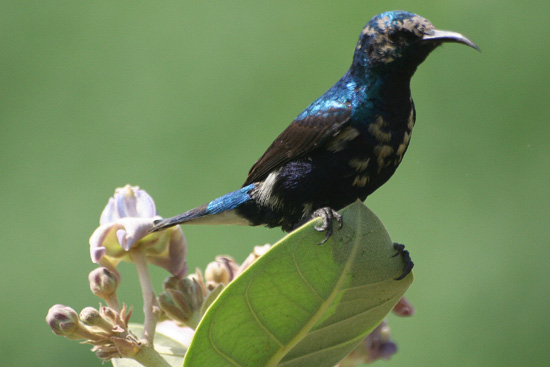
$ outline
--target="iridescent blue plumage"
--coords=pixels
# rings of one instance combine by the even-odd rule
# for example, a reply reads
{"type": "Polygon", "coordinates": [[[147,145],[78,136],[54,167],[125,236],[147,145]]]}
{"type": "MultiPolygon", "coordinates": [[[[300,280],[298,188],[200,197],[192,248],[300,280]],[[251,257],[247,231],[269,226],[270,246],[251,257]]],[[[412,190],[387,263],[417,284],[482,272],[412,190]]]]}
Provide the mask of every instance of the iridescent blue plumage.
{"type": "Polygon", "coordinates": [[[242,204],[247,201],[251,199],[250,193],[253,189],[255,185],[251,184],[242,188],[210,202],[205,209],[205,213],[208,215],[212,215],[219,214],[226,211],[234,209],[242,204]]]}
{"type": "Polygon", "coordinates": [[[400,163],[407,148],[415,121],[415,111],[410,92],[410,80],[418,66],[436,47],[445,42],[458,42],[478,49],[471,41],[458,33],[438,30],[427,20],[417,15],[401,11],[381,13],[366,24],[360,36],[350,69],[336,84],[304,110],[272,144],[251,169],[242,188],[176,217],[159,221],[153,230],[191,221],[195,223],[224,223],[254,225],[280,226],[288,232],[317,213],[322,215],[338,210],[358,199],[363,200],[391,177],[400,163]]]}

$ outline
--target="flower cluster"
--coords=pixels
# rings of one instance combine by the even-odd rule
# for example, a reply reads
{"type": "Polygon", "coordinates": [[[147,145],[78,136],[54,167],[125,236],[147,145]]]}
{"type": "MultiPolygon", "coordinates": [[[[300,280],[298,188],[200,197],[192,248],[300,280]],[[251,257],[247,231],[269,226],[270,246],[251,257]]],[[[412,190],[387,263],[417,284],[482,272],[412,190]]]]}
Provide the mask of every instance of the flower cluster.
{"type": "Polygon", "coordinates": [[[219,256],[205,268],[205,277],[200,270],[186,277],[186,242],[182,229],[177,226],[160,232],[150,233],[155,220],[159,219],[153,199],[143,190],[136,186],[127,185],[115,190],[114,196],[110,198],[100,217],[100,224],[89,239],[91,260],[100,266],[89,273],[88,279],[92,293],[102,299],[106,305],[98,308],[86,307],[79,314],[70,307],[58,304],[50,308],[46,320],[55,334],[93,345],[92,349],[101,360],[116,358],[133,358],[144,365],[157,366],[166,364],[152,346],[158,320],[166,320],[158,328],[186,336],[182,343],[188,346],[197,325],[209,304],[213,302],[223,287],[231,281],[255,260],[269,249],[269,245],[256,247],[240,267],[230,256],[219,256]],[[143,334],[139,339],[128,327],[132,312],[124,304],[121,308],[116,292],[121,278],[116,266],[122,261],[135,263],[140,280],[144,301],[145,318],[143,328],[143,334]],[[165,280],[162,293],[155,298],[147,269],[147,263],[159,266],[167,270],[172,275],[165,280]]]}
{"type": "Polygon", "coordinates": [[[229,284],[234,279],[270,248],[269,244],[262,246],[256,246],[253,251],[244,262],[240,266],[231,256],[217,256],[213,262],[209,263],[206,267],[204,277],[200,269],[197,268],[195,273],[185,278],[180,278],[173,276],[166,279],[163,285],[164,292],[159,295],[158,299],[160,307],[168,317],[180,324],[195,329],[209,305],[213,302],[224,286],[229,284]]]}
{"type": "MultiPolygon", "coordinates": [[[[182,229],[176,226],[160,232],[149,233],[158,217],[153,199],[137,186],[126,186],[115,190],[114,196],[110,198],[100,217],[100,225],[89,238],[91,260],[100,266],[89,274],[90,291],[104,301],[106,306],[100,304],[99,308],[85,307],[79,314],[70,307],[58,304],[50,308],[46,320],[54,334],[93,345],[92,351],[103,361],[115,358],[131,358],[146,366],[169,366],[167,362],[154,348],[154,335],[157,330],[188,347],[194,334],[194,330],[210,305],[214,302],[221,290],[270,249],[270,245],[256,246],[251,254],[239,265],[231,256],[217,256],[214,261],[208,264],[203,272],[197,268],[195,272],[186,276],[186,242],[182,229]],[[117,292],[121,278],[116,267],[122,261],[135,263],[140,281],[144,305],[144,319],[142,335],[138,337],[128,326],[132,310],[118,301],[117,292]],[[148,271],[148,263],[164,268],[172,275],[163,282],[163,290],[156,298],[148,271]]],[[[384,321],[345,359],[337,366],[344,367],[356,366],[361,363],[370,363],[380,358],[387,359],[396,352],[397,347],[390,339],[390,329],[384,321]]],[[[414,309],[404,298],[394,307],[394,313],[401,316],[413,315],[414,309]]]]}
{"type": "Polygon", "coordinates": [[[82,310],[79,315],[70,307],[58,304],[50,308],[46,320],[54,333],[75,340],[81,340],[85,343],[93,345],[92,351],[101,359],[106,360],[123,357],[135,359],[136,355],[142,350],[138,339],[128,328],[128,324],[131,314],[131,309],[129,310],[124,306],[120,312],[118,312],[108,307],[99,306],[99,310],[92,307],[87,307],[82,310]]]}

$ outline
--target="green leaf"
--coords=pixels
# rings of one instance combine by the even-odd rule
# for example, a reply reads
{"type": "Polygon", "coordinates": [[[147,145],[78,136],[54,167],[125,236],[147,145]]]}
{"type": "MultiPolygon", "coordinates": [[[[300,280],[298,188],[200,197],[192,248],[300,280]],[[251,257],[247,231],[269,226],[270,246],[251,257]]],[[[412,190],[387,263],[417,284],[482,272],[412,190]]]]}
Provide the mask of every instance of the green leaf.
{"type": "MultiPolygon", "coordinates": [[[[182,365],[184,355],[187,349],[184,345],[170,337],[158,331],[155,332],[154,344],[155,350],[168,362],[170,366],[179,367],[182,365]]],[[[143,365],[133,359],[125,358],[115,358],[111,360],[114,367],[143,367],[143,365]]],[[[130,324],[130,329],[135,335],[143,335],[143,325],[139,324],[130,324]]]]}
{"type": "Polygon", "coordinates": [[[400,256],[396,256],[392,241],[380,220],[359,201],[342,210],[344,225],[341,231],[337,229],[327,243],[318,245],[325,235],[312,229],[318,218],[285,237],[240,276],[228,285],[208,310],[199,325],[184,361],[184,367],[223,366],[333,366],[344,357],[383,320],[404,293],[413,280],[412,273],[400,281],[394,280],[402,273],[404,262],[400,256]]]}

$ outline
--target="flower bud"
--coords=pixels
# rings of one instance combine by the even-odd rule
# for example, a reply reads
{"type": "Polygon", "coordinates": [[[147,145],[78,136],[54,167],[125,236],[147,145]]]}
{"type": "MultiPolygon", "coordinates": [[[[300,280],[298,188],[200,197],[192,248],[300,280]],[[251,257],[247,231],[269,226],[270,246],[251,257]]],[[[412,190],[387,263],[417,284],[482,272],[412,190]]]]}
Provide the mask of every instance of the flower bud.
{"type": "Polygon", "coordinates": [[[222,284],[226,285],[232,280],[233,280],[239,268],[237,263],[234,260],[234,259],[228,256],[217,256],[214,262],[208,264],[205,270],[205,276],[207,283],[222,284]]]}
{"type": "Polygon", "coordinates": [[[382,321],[382,323],[377,327],[360,343],[358,347],[349,354],[340,364],[341,367],[355,366],[361,363],[369,364],[379,359],[389,360],[393,354],[397,353],[397,345],[390,340],[391,335],[389,326],[386,321],[382,321]]]}
{"type": "Polygon", "coordinates": [[[101,298],[106,299],[112,297],[116,291],[118,287],[119,283],[119,279],[118,274],[104,267],[99,267],[91,272],[89,275],[90,288],[93,294],[101,298]]]}
{"type": "Polygon", "coordinates": [[[114,325],[112,324],[103,317],[99,311],[92,307],[86,307],[81,311],[80,316],[80,320],[85,324],[89,326],[96,326],[108,332],[112,330],[114,325]]]}
{"type": "Polygon", "coordinates": [[[395,315],[405,317],[414,315],[415,311],[415,310],[412,304],[404,297],[402,297],[394,307],[392,311],[395,315]]]}
{"type": "MultiPolygon", "coordinates": [[[[195,273],[193,273],[189,274],[187,278],[194,280],[199,284],[202,291],[202,294],[203,298],[207,297],[208,293],[208,289],[207,289],[203,275],[200,269],[198,267],[195,269],[195,273]]],[[[166,280],[171,279],[176,277],[170,277],[172,278],[166,278],[168,279],[166,280]]],[[[179,280],[179,277],[175,279],[179,280]]],[[[178,286],[174,287],[175,288],[178,286]]]]}
{"type": "Polygon", "coordinates": [[[196,279],[188,278],[178,279],[174,276],[165,280],[164,285],[165,291],[159,295],[158,300],[161,309],[172,319],[188,326],[192,328],[196,327],[200,318],[200,309],[204,299],[203,291],[199,283],[196,279]]]}
{"type": "Polygon", "coordinates": [[[56,335],[65,336],[70,336],[78,330],[79,326],[79,320],[78,315],[75,310],[67,306],[58,304],[51,307],[47,315],[46,320],[52,330],[56,335]]]}
{"type": "Polygon", "coordinates": [[[97,326],[102,318],[100,314],[97,310],[92,307],[86,307],[81,311],[80,316],[80,320],[85,324],[89,326],[97,326]]]}
{"type": "Polygon", "coordinates": [[[391,334],[389,326],[384,320],[366,339],[366,345],[369,352],[366,362],[373,362],[379,359],[383,359],[388,360],[397,352],[397,346],[391,339],[391,334]]]}
{"type": "Polygon", "coordinates": [[[271,247],[270,243],[265,245],[261,246],[255,246],[252,253],[247,257],[241,265],[238,272],[240,274],[261,256],[265,254],[271,247]]]}

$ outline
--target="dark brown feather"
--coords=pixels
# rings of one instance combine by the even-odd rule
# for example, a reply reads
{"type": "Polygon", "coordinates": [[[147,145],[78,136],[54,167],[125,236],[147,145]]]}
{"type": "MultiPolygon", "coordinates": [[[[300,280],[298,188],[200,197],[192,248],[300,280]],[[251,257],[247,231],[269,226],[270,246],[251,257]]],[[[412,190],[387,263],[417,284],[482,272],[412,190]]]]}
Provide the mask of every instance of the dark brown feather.
{"type": "Polygon", "coordinates": [[[317,149],[325,143],[332,137],[338,134],[346,124],[350,121],[351,113],[351,104],[347,103],[345,109],[333,107],[328,110],[324,110],[314,115],[307,116],[303,119],[296,119],[274,141],[259,160],[253,165],[243,186],[265,179],[270,172],[290,161],[305,155],[317,149]]]}

